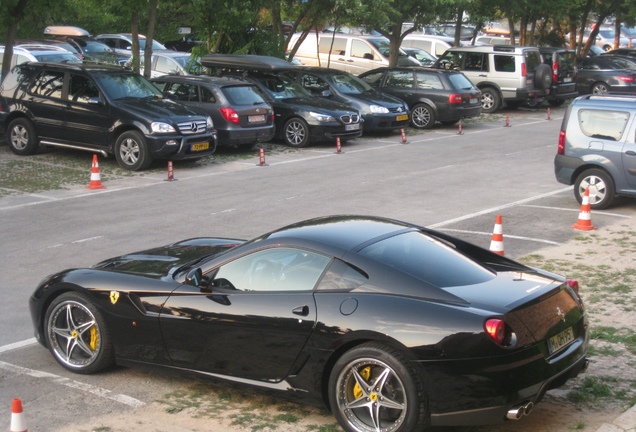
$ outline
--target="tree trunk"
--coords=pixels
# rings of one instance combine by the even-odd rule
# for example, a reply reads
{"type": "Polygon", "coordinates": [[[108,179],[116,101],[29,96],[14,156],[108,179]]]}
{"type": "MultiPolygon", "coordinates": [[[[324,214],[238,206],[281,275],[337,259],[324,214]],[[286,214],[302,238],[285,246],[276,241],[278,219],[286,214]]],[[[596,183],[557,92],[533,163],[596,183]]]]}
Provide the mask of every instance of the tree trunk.
{"type": "Polygon", "coordinates": [[[144,53],[144,77],[149,78],[151,77],[152,59],[152,44],[154,36],[154,31],[156,22],[157,14],[157,4],[158,0],[151,0],[148,27],[146,37],[146,41],[144,53]]]}
{"type": "Polygon", "coordinates": [[[13,18],[7,28],[6,40],[1,73],[0,82],[4,80],[11,68],[11,61],[13,54],[13,47],[19,22],[24,18],[24,12],[27,6],[28,0],[19,0],[11,14],[13,18]]]}

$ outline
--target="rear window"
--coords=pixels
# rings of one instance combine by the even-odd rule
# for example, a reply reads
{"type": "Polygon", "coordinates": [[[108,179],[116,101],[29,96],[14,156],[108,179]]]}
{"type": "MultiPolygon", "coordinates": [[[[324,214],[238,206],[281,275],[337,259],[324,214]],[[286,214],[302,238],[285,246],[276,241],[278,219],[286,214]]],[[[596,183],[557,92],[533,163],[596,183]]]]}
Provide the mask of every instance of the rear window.
{"type": "Polygon", "coordinates": [[[454,89],[468,90],[473,88],[473,85],[469,79],[464,75],[460,73],[455,74],[450,74],[449,79],[452,84],[454,89]]]}
{"type": "Polygon", "coordinates": [[[526,67],[528,72],[532,72],[536,70],[538,66],[542,64],[542,60],[539,50],[535,51],[525,51],[525,59],[526,67]]]}
{"type": "Polygon", "coordinates": [[[629,119],[629,113],[626,112],[602,110],[582,109],[578,113],[578,119],[581,130],[586,136],[594,138],[605,139],[617,141],[621,139],[624,131],[629,119]]]}
{"type": "Polygon", "coordinates": [[[222,90],[227,99],[232,105],[243,106],[264,104],[265,102],[254,86],[249,86],[241,85],[239,86],[231,86],[223,87],[222,90]]]}
{"type": "Polygon", "coordinates": [[[407,232],[372,244],[361,250],[360,254],[415,277],[432,285],[440,288],[478,284],[493,279],[495,275],[480,265],[443,242],[418,232],[407,232]]]}

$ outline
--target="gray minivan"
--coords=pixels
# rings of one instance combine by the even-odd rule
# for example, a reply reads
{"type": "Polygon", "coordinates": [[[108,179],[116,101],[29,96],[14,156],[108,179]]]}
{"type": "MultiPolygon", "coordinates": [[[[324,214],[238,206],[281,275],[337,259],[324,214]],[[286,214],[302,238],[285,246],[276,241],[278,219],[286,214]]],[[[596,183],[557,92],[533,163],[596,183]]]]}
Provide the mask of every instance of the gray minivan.
{"type": "Polygon", "coordinates": [[[576,98],[569,105],[563,120],[558,142],[558,150],[554,160],[555,176],[559,182],[569,185],[573,184],[575,197],[581,203],[585,190],[589,188],[589,200],[591,209],[605,209],[611,205],[617,195],[622,195],[636,197],[636,115],[636,95],[607,94],[605,95],[587,95],[576,98]]]}

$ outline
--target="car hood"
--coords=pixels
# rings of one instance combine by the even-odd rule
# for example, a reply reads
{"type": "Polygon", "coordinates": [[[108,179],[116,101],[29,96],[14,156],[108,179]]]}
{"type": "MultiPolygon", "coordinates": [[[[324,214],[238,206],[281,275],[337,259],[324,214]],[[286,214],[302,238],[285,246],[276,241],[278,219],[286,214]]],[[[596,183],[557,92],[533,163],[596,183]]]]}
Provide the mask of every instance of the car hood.
{"type": "Polygon", "coordinates": [[[140,99],[128,98],[120,99],[113,102],[116,106],[129,112],[134,113],[146,119],[161,119],[170,117],[175,121],[185,121],[204,116],[179,103],[166,99],[156,97],[154,98],[138,98],[140,99]]]}
{"type": "Polygon", "coordinates": [[[335,116],[346,115],[354,113],[359,114],[357,110],[339,102],[332,101],[315,97],[301,97],[299,98],[273,99],[271,102],[274,107],[284,107],[309,111],[319,110],[322,112],[327,112],[335,116]]]}
{"type": "Polygon", "coordinates": [[[162,277],[170,275],[177,269],[189,263],[218,255],[244,242],[244,240],[215,238],[195,238],[168,245],[111,258],[94,265],[93,268],[108,271],[141,275],[153,277],[162,277]]]}

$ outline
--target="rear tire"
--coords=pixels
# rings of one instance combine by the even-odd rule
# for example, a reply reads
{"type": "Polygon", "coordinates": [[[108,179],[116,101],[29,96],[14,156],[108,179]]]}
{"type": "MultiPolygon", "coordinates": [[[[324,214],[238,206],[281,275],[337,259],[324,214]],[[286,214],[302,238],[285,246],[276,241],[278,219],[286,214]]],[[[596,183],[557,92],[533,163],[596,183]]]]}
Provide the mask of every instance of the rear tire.
{"type": "Polygon", "coordinates": [[[430,105],[424,104],[419,104],[414,106],[411,113],[411,122],[413,126],[418,129],[431,129],[434,125],[436,120],[436,116],[434,110],[430,105]]]}
{"type": "Polygon", "coordinates": [[[10,122],[7,129],[7,143],[12,152],[18,155],[33,155],[39,151],[39,140],[31,121],[25,118],[17,118],[10,122]]]}
{"type": "Polygon", "coordinates": [[[598,82],[593,85],[591,89],[591,93],[600,95],[607,94],[609,91],[609,87],[606,83],[602,82],[598,82]]]}
{"type": "Polygon", "coordinates": [[[579,203],[581,203],[586,189],[589,189],[589,200],[591,209],[600,210],[607,208],[611,205],[615,198],[615,186],[611,177],[605,171],[598,169],[590,169],[580,174],[577,178],[574,185],[574,191],[575,197],[579,203]]]}

